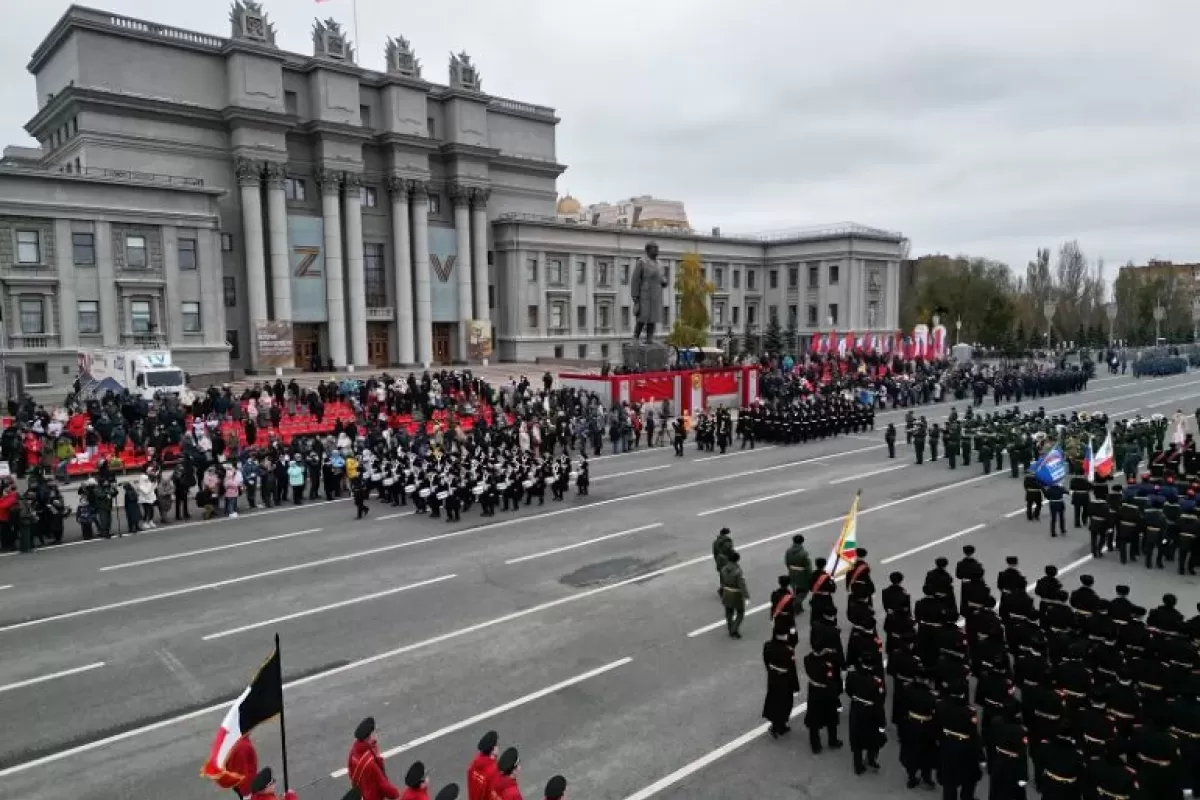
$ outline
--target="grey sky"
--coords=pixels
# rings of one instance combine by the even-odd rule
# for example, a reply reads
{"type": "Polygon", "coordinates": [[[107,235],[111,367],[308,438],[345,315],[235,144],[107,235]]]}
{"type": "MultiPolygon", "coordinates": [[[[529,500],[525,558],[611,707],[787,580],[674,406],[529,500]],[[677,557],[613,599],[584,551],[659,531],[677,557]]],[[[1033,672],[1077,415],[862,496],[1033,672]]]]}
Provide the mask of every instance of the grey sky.
{"type": "MultiPolygon", "coordinates": [[[[849,220],[902,231],[912,239],[914,254],[939,251],[993,257],[1021,268],[1038,247],[1077,237],[1088,255],[1114,264],[1154,257],[1200,261],[1200,51],[1191,40],[1200,25],[1200,3],[1182,0],[977,3],[958,0],[745,0],[611,0],[595,4],[542,0],[439,0],[435,3],[359,0],[359,64],[381,70],[386,36],[409,37],[430,79],[445,83],[449,50],[467,50],[479,65],[487,92],[558,108],[558,159],[571,166],[558,185],[585,203],[644,193],[685,201],[695,228],[758,231],[849,220]]],[[[34,112],[33,81],[23,71],[32,50],[67,6],[59,0],[7,5],[0,43],[5,80],[0,86],[0,133],[5,143],[26,143],[22,125],[34,112]]],[[[228,35],[227,4],[221,0],[108,0],[102,8],[186,28],[228,35]]],[[[264,0],[284,48],[309,53],[312,17],[334,17],[352,29],[352,0],[264,0]]]]}

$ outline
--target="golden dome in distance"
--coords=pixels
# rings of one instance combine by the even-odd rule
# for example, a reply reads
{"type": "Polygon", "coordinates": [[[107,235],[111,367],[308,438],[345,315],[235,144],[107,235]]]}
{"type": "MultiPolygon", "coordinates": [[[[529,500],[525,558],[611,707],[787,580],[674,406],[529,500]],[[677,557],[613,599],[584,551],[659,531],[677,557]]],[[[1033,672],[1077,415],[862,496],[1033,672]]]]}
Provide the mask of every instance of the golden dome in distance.
{"type": "Polygon", "coordinates": [[[558,200],[556,210],[558,215],[570,215],[580,213],[582,207],[580,202],[568,193],[558,200]]]}

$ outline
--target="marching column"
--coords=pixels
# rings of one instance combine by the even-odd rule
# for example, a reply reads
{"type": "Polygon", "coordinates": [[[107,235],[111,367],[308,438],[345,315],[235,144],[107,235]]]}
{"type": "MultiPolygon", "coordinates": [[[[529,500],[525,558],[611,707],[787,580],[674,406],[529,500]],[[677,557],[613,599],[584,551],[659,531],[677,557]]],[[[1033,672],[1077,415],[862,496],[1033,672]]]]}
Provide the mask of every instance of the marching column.
{"type": "Polygon", "coordinates": [[[412,220],[414,288],[415,293],[416,335],[417,357],[421,365],[427,367],[432,363],[432,315],[429,270],[428,221],[429,206],[427,185],[422,181],[410,181],[412,196],[411,208],[412,220]]]}
{"type": "Polygon", "coordinates": [[[392,205],[391,211],[393,254],[395,269],[397,335],[398,343],[398,359],[401,364],[410,365],[415,362],[411,243],[409,214],[408,181],[392,175],[388,182],[392,205]]]}
{"type": "Polygon", "coordinates": [[[348,365],[347,354],[345,309],[344,302],[340,203],[341,173],[328,169],[319,171],[316,178],[322,194],[322,201],[327,324],[329,349],[328,354],[336,369],[343,369],[348,365]]]}
{"type": "Polygon", "coordinates": [[[458,302],[457,349],[456,355],[458,359],[465,361],[467,357],[467,334],[468,322],[472,317],[472,286],[471,269],[470,216],[469,204],[471,191],[468,187],[456,184],[450,187],[450,195],[454,208],[454,220],[457,254],[455,271],[457,275],[458,302]]]}
{"type": "Polygon", "coordinates": [[[343,202],[346,226],[346,270],[348,274],[348,289],[350,301],[349,327],[351,366],[366,367],[368,363],[366,305],[361,210],[361,177],[347,172],[343,184],[345,191],[343,202]]]}
{"type": "Polygon", "coordinates": [[[272,162],[266,166],[268,232],[273,308],[272,320],[292,321],[292,307],[290,291],[290,258],[287,233],[286,199],[284,189],[286,177],[286,165],[272,162]]]}
{"type": "Polygon", "coordinates": [[[246,291],[248,303],[251,344],[249,349],[251,370],[257,370],[259,361],[255,329],[256,321],[267,319],[267,307],[261,191],[262,163],[246,159],[238,159],[234,167],[240,189],[246,269],[246,291]]]}
{"type": "Polygon", "coordinates": [[[472,265],[474,296],[474,319],[482,321],[490,320],[488,271],[487,258],[487,204],[491,190],[484,188],[477,188],[472,191],[471,204],[471,229],[472,265]]]}

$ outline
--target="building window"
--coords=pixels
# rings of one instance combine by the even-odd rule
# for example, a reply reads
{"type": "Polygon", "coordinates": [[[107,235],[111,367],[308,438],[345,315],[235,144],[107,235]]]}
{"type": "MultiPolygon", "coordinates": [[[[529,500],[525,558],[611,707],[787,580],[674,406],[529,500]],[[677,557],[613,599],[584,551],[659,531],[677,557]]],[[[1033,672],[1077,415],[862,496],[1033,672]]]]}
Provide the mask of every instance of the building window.
{"type": "Polygon", "coordinates": [[[600,346],[601,358],[604,359],[608,359],[610,354],[610,346],[607,344],[603,344],[600,346]]]}
{"type": "Polygon", "coordinates": [[[628,285],[630,278],[630,264],[626,262],[620,265],[620,281],[621,285],[628,285]]]}
{"type": "Polygon", "coordinates": [[[669,306],[663,306],[663,321],[664,325],[669,327],[672,323],[671,322],[671,310],[669,306]]]}
{"type": "Polygon", "coordinates": [[[38,335],[46,333],[44,303],[42,297],[21,297],[19,301],[19,310],[21,329],[22,334],[29,335],[38,335]]]}
{"type": "Polygon", "coordinates": [[[792,289],[798,288],[799,275],[799,271],[798,267],[793,265],[788,267],[788,286],[792,289]]]}
{"type": "Polygon", "coordinates": [[[199,333],[201,330],[200,305],[198,302],[182,302],[182,319],[183,331],[186,333],[199,333]]]}
{"type": "Polygon", "coordinates": [[[597,306],[597,325],[599,329],[606,332],[611,329],[611,306],[605,304],[597,306]]]}
{"type": "Polygon", "coordinates": [[[435,215],[440,214],[440,195],[436,194],[429,194],[429,215],[435,215]]]}
{"type": "Polygon", "coordinates": [[[232,252],[234,248],[233,237],[232,233],[221,233],[221,248],[223,252],[232,252]]]}
{"type": "Polygon", "coordinates": [[[72,233],[73,262],[75,266],[95,266],[95,254],[94,235],[91,233],[72,233]]]}
{"type": "Polygon", "coordinates": [[[663,276],[665,280],[668,287],[672,287],[670,267],[671,266],[664,264],[662,268],[663,276]]]}
{"type": "Polygon", "coordinates": [[[773,304],[768,307],[769,317],[769,324],[777,324],[779,321],[778,306],[773,304]]]}
{"type": "Polygon", "coordinates": [[[731,310],[731,324],[734,326],[740,326],[740,306],[734,306],[731,310]]]}
{"type": "Polygon", "coordinates": [[[773,290],[778,288],[778,269],[770,269],[769,272],[769,288],[773,290]]]}
{"type": "Polygon", "coordinates": [[[231,360],[236,360],[240,358],[240,351],[238,331],[235,329],[226,330],[226,342],[230,347],[229,356],[231,360]]]}
{"type": "Polygon", "coordinates": [[[198,265],[197,248],[197,240],[194,238],[184,238],[182,237],[177,240],[177,244],[179,268],[191,270],[197,269],[198,265]]]}
{"type": "Polygon", "coordinates": [[[550,306],[549,327],[553,330],[557,331],[564,328],[564,305],[557,303],[550,306]]]}
{"type": "Polygon", "coordinates": [[[369,208],[375,208],[378,204],[377,188],[363,185],[360,189],[360,202],[361,206],[369,208]]]}
{"type": "Polygon", "coordinates": [[[828,267],[829,281],[830,286],[838,285],[840,276],[840,268],[838,264],[833,264],[828,267]]]}
{"type": "Polygon", "coordinates": [[[585,329],[587,326],[587,306],[577,306],[576,323],[578,329],[585,329]]]}
{"type": "Polygon", "coordinates": [[[136,334],[149,333],[152,327],[151,304],[148,300],[135,300],[130,302],[130,312],[131,332],[136,334]]]}
{"type": "Polygon", "coordinates": [[[78,156],[74,160],[74,166],[76,174],[81,174],[82,172],[81,164],[81,160],[78,156]]]}
{"type": "Polygon", "coordinates": [[[746,289],[749,291],[756,291],[757,287],[757,271],[753,269],[747,269],[746,274],[746,289]]]}
{"type": "Polygon", "coordinates": [[[44,385],[49,384],[49,375],[48,362],[26,362],[25,367],[25,376],[26,384],[39,385],[44,385]]]}
{"type": "Polygon", "coordinates": [[[577,264],[577,285],[586,285],[587,279],[587,264],[583,261],[579,261],[577,264]]]}
{"type": "Polygon", "coordinates": [[[598,286],[611,286],[611,264],[606,261],[596,261],[596,281],[598,286]]]}
{"type": "Polygon", "coordinates": [[[756,327],[758,322],[757,306],[752,304],[747,306],[747,325],[752,329],[756,327]]]}
{"type": "Polygon", "coordinates": [[[495,309],[496,305],[495,298],[495,287],[489,284],[488,289],[488,305],[489,309],[495,309]]]}
{"type": "Polygon", "coordinates": [[[798,306],[794,305],[788,305],[788,328],[794,328],[798,326],[798,306]]]}
{"type": "Polygon", "coordinates": [[[621,328],[622,332],[628,332],[631,328],[631,311],[630,306],[622,306],[620,312],[621,328]]]}
{"type": "Polygon", "coordinates": [[[292,115],[298,115],[298,94],[294,91],[285,91],[284,95],[285,113],[292,115]]]}
{"type": "Polygon", "coordinates": [[[828,316],[830,324],[834,326],[838,325],[838,304],[832,303],[828,305],[828,316]]]}
{"type": "Polygon", "coordinates": [[[364,291],[366,299],[366,308],[385,308],[388,304],[385,253],[385,245],[381,243],[366,243],[363,248],[364,264],[364,291]]]}
{"type": "Polygon", "coordinates": [[[806,306],[806,311],[807,327],[818,327],[818,310],[816,304],[810,304],[806,306]]]}
{"type": "Polygon", "coordinates": [[[725,271],[723,267],[719,266],[714,266],[714,282],[716,289],[721,290],[725,289],[725,271]]]}
{"type": "Polygon", "coordinates": [[[527,309],[527,326],[531,329],[539,329],[539,306],[535,304],[533,305],[529,305],[527,309]]]}
{"type": "Polygon", "coordinates": [[[564,356],[564,347],[561,345],[556,345],[554,348],[554,358],[557,360],[561,360],[564,356]]]}
{"type": "Polygon", "coordinates": [[[144,236],[138,235],[127,235],[125,238],[125,245],[126,267],[143,269],[147,267],[147,255],[146,240],[144,236]]]}
{"type": "Polygon", "coordinates": [[[578,358],[581,359],[587,359],[588,348],[587,344],[581,344],[577,346],[578,358]]]}
{"type": "Polygon", "coordinates": [[[97,301],[77,301],[77,308],[78,332],[81,334],[96,334],[101,332],[99,309],[97,301]]]}
{"type": "Polygon", "coordinates": [[[436,120],[432,117],[427,117],[427,130],[429,138],[437,138],[436,129],[436,120]]]}
{"type": "Polygon", "coordinates": [[[307,190],[306,183],[304,179],[288,177],[284,179],[285,200],[296,202],[302,202],[306,200],[307,196],[307,190]]]}
{"type": "Polygon", "coordinates": [[[808,267],[808,289],[819,289],[819,265],[810,264],[808,267]]]}
{"type": "Polygon", "coordinates": [[[732,288],[737,290],[741,288],[741,271],[735,268],[732,273],[732,288]]]}
{"type": "Polygon", "coordinates": [[[40,242],[40,231],[34,230],[18,230],[16,234],[17,244],[17,263],[35,265],[41,263],[40,242]]]}
{"type": "Polygon", "coordinates": [[[237,304],[237,299],[236,278],[233,276],[223,276],[222,281],[224,306],[227,308],[234,308],[237,304]]]}
{"type": "Polygon", "coordinates": [[[877,327],[879,323],[878,306],[878,301],[869,301],[867,309],[867,323],[869,328],[873,328],[877,327]]]}
{"type": "Polygon", "coordinates": [[[535,284],[538,282],[538,262],[536,258],[529,258],[527,261],[527,282],[535,284]]]}
{"type": "Polygon", "coordinates": [[[725,303],[719,302],[714,304],[713,309],[713,325],[716,327],[722,327],[725,323],[725,303]]]}
{"type": "Polygon", "coordinates": [[[557,259],[550,259],[547,263],[547,280],[550,285],[562,285],[564,281],[562,260],[557,259]]]}
{"type": "Polygon", "coordinates": [[[360,125],[365,128],[372,128],[371,119],[371,107],[366,105],[360,105],[360,125]]]}

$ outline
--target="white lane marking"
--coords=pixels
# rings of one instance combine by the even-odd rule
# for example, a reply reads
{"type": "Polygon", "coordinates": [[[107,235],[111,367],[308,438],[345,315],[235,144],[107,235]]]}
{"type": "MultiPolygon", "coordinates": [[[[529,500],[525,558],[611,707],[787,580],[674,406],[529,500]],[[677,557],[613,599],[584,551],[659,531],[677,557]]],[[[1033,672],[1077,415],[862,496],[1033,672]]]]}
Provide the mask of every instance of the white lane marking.
{"type": "Polygon", "coordinates": [[[1166,400],[1151,404],[1146,407],[1151,408],[1156,408],[1173,404],[1182,404],[1182,399],[1175,398],[1171,398],[1166,400]]]}
{"type": "Polygon", "coordinates": [[[1110,417],[1120,417],[1136,413],[1141,409],[1136,407],[1111,414],[1110,417]]]}
{"type": "Polygon", "coordinates": [[[952,540],[961,536],[975,532],[986,527],[986,523],[980,523],[932,541],[910,549],[889,557],[881,561],[881,565],[886,565],[952,540]]]}
{"type": "Polygon", "coordinates": [[[144,559],[112,565],[100,568],[99,572],[106,572],[174,560],[199,555],[207,554],[306,535],[322,531],[322,528],[314,528],[266,537],[241,541],[229,544],[181,552],[163,556],[144,559]]]}
{"type": "Polygon", "coordinates": [[[604,475],[591,478],[591,483],[601,482],[609,479],[671,468],[671,464],[665,464],[641,469],[604,475]]]}
{"type": "Polygon", "coordinates": [[[107,665],[105,662],[96,662],[91,664],[45,675],[11,684],[0,686],[0,693],[11,691],[35,685],[59,678],[66,677],[101,668],[107,665]]]}
{"type": "MultiPolygon", "coordinates": [[[[622,453],[611,453],[606,455],[594,456],[589,456],[589,461],[593,462],[603,460],[619,457],[631,456],[652,453],[667,453],[672,452],[670,447],[666,446],[660,447],[647,447],[643,449],[637,449],[622,453]]],[[[571,451],[571,455],[574,456],[574,451],[571,451]]]]}
{"type": "MultiPolygon", "coordinates": [[[[692,631],[687,634],[687,638],[694,638],[717,629],[726,625],[725,619],[720,621],[707,625],[692,631]]],[[[771,604],[767,602],[746,610],[745,615],[748,616],[767,609],[771,604]]]]}
{"type": "MultiPolygon", "coordinates": [[[[1057,569],[1057,574],[1061,575],[1074,570],[1087,563],[1093,560],[1093,556],[1089,554],[1057,569]]],[[[1026,591],[1032,595],[1036,589],[1036,584],[1029,584],[1026,591]]]]}
{"type": "Polygon", "coordinates": [[[384,521],[406,516],[412,516],[416,515],[416,511],[408,511],[404,512],[394,513],[374,518],[378,521],[384,521]]]}
{"type": "MultiPolygon", "coordinates": [[[[626,657],[513,700],[509,702],[390,749],[381,754],[385,758],[392,757],[472,726],[562,690],[607,673],[632,662],[632,657],[626,657]]],[[[343,768],[330,773],[330,777],[336,779],[344,777],[349,773],[343,768]]]]}
{"type": "Polygon", "coordinates": [[[607,540],[648,530],[662,527],[663,523],[659,522],[609,534],[545,551],[507,560],[505,564],[510,565],[529,561],[565,552],[607,540]]]}
{"type": "Polygon", "coordinates": [[[8,585],[0,585],[0,590],[3,590],[13,588],[13,587],[12,583],[8,585]]]}
{"type": "Polygon", "coordinates": [[[851,434],[845,437],[848,438],[865,441],[877,442],[879,438],[862,435],[851,434]]]}
{"type": "Polygon", "coordinates": [[[877,475],[895,471],[906,468],[910,465],[905,463],[862,473],[837,479],[829,482],[829,485],[838,485],[877,475]]]}
{"type": "Polygon", "coordinates": [[[750,450],[739,450],[735,452],[703,457],[694,459],[693,461],[697,463],[746,455],[752,455],[759,453],[776,449],[775,444],[762,447],[758,447],[750,450]]]}
{"type": "Polygon", "coordinates": [[[448,574],[431,579],[366,595],[344,600],[323,606],[312,608],[286,615],[221,631],[202,637],[202,641],[209,641],[223,638],[244,632],[357,604],[385,597],[439,583],[455,578],[457,574],[448,574]]]}
{"type": "Polygon", "coordinates": [[[1026,508],[1019,508],[1011,512],[1004,514],[1005,519],[1012,518],[1026,513],[1026,508]]]}
{"type": "Polygon", "coordinates": [[[695,516],[702,517],[707,516],[743,507],[754,504],[797,494],[809,491],[810,487],[804,487],[774,494],[755,498],[729,505],[700,512],[695,516]]]}

